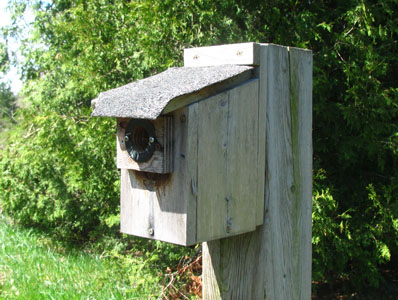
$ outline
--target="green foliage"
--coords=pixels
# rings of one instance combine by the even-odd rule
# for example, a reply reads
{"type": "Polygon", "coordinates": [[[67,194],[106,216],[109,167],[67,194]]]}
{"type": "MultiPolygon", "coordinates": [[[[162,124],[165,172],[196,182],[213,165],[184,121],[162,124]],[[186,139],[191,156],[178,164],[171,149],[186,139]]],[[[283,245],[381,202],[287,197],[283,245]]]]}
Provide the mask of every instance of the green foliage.
{"type": "MultiPolygon", "coordinates": [[[[5,43],[0,42],[0,79],[2,80],[0,83],[0,134],[7,127],[11,124],[15,122],[14,116],[16,101],[16,97],[12,92],[8,82],[4,80],[4,73],[8,71],[10,62],[6,45],[5,43]]],[[[1,137],[0,139],[0,145],[3,144],[1,137]]]]}
{"type": "MultiPolygon", "coordinates": [[[[19,109],[17,126],[9,136],[9,143],[0,155],[0,189],[4,191],[0,197],[4,211],[22,224],[51,229],[67,239],[83,240],[100,236],[102,230],[113,226],[118,213],[118,177],[114,162],[114,128],[110,121],[89,118],[89,102],[100,92],[152,74],[182,63],[182,49],[191,46],[249,41],[268,42],[312,49],[314,56],[314,126],[313,131],[314,153],[314,204],[313,219],[314,275],[316,279],[350,278],[355,286],[378,285],[381,278],[379,268],[398,253],[398,101],[398,81],[394,78],[398,71],[398,0],[297,1],[211,0],[188,1],[58,0],[48,4],[37,1],[12,0],[11,6],[15,21],[29,4],[36,13],[30,37],[23,38],[22,51],[24,59],[20,64],[25,82],[24,109],[19,109]]],[[[20,26],[6,29],[7,36],[21,36],[20,26]]]]}
{"type": "Polygon", "coordinates": [[[1,131],[11,123],[15,123],[14,114],[16,107],[16,98],[12,92],[10,87],[7,83],[3,82],[0,82],[0,131],[1,131]]]}
{"type": "Polygon", "coordinates": [[[106,219],[118,212],[118,194],[117,173],[114,167],[114,150],[105,148],[111,143],[112,122],[102,120],[82,118],[78,119],[53,113],[29,118],[28,124],[21,122],[18,126],[24,126],[26,130],[14,132],[8,137],[15,142],[4,151],[0,167],[3,174],[1,181],[3,192],[2,206],[4,211],[12,216],[22,224],[29,226],[38,226],[44,229],[51,229],[65,238],[77,240],[88,237],[90,233],[100,233],[106,225],[106,219]]]}
{"type": "Polygon", "coordinates": [[[7,71],[8,71],[9,65],[9,58],[6,45],[4,43],[0,43],[0,72],[3,73],[7,71]]]}
{"type": "Polygon", "coordinates": [[[381,278],[378,267],[391,259],[391,249],[396,249],[396,242],[392,237],[398,236],[396,216],[393,209],[381,202],[382,197],[377,195],[373,186],[368,186],[369,206],[358,214],[358,208],[353,207],[345,211],[341,210],[331,191],[325,184],[325,172],[321,169],[316,176],[317,181],[314,187],[313,210],[312,216],[313,224],[313,280],[321,280],[335,278],[335,274],[339,274],[343,278],[350,278],[351,283],[360,288],[363,284],[378,288],[381,278]]]}

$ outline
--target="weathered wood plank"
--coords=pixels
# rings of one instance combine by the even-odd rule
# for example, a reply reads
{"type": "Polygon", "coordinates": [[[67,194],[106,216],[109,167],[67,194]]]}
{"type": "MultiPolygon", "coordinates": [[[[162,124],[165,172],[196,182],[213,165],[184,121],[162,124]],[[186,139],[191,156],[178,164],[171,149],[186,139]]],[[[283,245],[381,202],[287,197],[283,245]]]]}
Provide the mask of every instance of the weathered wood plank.
{"type": "Polygon", "coordinates": [[[174,142],[175,150],[174,158],[176,167],[179,169],[178,174],[174,171],[175,181],[170,185],[166,191],[168,197],[172,198],[174,202],[184,203],[185,208],[184,223],[186,228],[185,245],[191,245],[196,243],[196,217],[197,193],[198,163],[197,159],[198,155],[198,104],[196,103],[179,110],[174,113],[175,124],[176,130],[179,134],[175,136],[174,142]]]}
{"type": "Polygon", "coordinates": [[[259,49],[257,53],[260,65],[257,69],[257,76],[259,80],[258,95],[258,145],[257,162],[258,160],[257,169],[257,199],[256,222],[257,225],[262,225],[264,222],[264,213],[265,191],[265,181],[266,165],[265,161],[266,151],[266,108],[268,97],[267,99],[268,81],[267,83],[268,75],[267,71],[268,67],[267,60],[263,58],[267,57],[267,47],[263,46],[259,46],[259,49]]]}
{"type": "Polygon", "coordinates": [[[202,243],[202,263],[203,261],[202,270],[202,299],[215,300],[222,299],[221,296],[223,293],[223,281],[221,277],[222,272],[222,268],[220,258],[220,240],[213,240],[213,241],[202,243]]]}
{"type": "Polygon", "coordinates": [[[227,139],[226,170],[224,176],[227,180],[226,184],[227,214],[227,233],[231,234],[235,234],[252,231],[256,228],[257,201],[256,197],[257,185],[262,183],[257,181],[258,155],[257,157],[258,145],[258,80],[255,79],[229,91],[229,95],[227,129],[226,128],[227,139]]]}
{"type": "Polygon", "coordinates": [[[296,299],[294,285],[297,280],[294,276],[294,266],[298,253],[294,252],[292,241],[294,240],[293,231],[297,226],[292,218],[292,213],[296,203],[293,192],[293,161],[291,145],[291,125],[289,71],[289,60],[287,48],[273,45],[268,47],[268,55],[267,59],[268,67],[267,115],[266,150],[266,190],[264,234],[265,236],[264,243],[268,249],[265,261],[265,290],[269,299],[296,299]]]}
{"type": "Polygon", "coordinates": [[[121,210],[120,214],[121,232],[145,237],[150,236],[147,231],[153,227],[153,198],[151,193],[141,188],[140,187],[134,177],[133,170],[121,169],[121,210]],[[132,213],[139,211],[139,214],[134,214],[132,213]],[[143,198],[147,201],[142,201],[143,198]]]}
{"type": "Polygon", "coordinates": [[[312,214],[312,169],[312,55],[311,51],[305,51],[301,49],[293,48],[289,48],[290,76],[291,104],[293,161],[295,194],[298,204],[295,218],[296,218],[295,248],[300,257],[297,257],[296,276],[300,279],[297,283],[296,291],[301,296],[296,299],[310,299],[311,295],[311,275],[312,253],[312,246],[311,242],[312,230],[311,216],[312,214]]]}
{"type": "Polygon", "coordinates": [[[198,133],[198,138],[200,142],[198,146],[198,178],[197,235],[198,241],[208,240],[210,236],[215,238],[225,236],[226,232],[227,209],[226,190],[226,177],[225,175],[228,137],[225,133],[228,125],[228,111],[229,93],[225,92],[214,96],[207,100],[199,102],[198,112],[199,116],[198,133]]]}
{"type": "Polygon", "coordinates": [[[223,93],[219,94],[199,103],[199,121],[198,138],[200,142],[198,147],[198,222],[198,241],[204,241],[255,230],[256,226],[256,217],[257,203],[256,199],[257,183],[256,179],[257,173],[258,113],[258,80],[255,79],[223,93]]]}
{"type": "Polygon", "coordinates": [[[184,52],[184,66],[192,67],[205,66],[212,66],[228,64],[241,65],[259,65],[259,56],[257,53],[259,49],[258,44],[254,43],[241,43],[239,44],[234,44],[205,47],[185,49],[184,52]]]}
{"type": "Polygon", "coordinates": [[[264,264],[263,259],[265,254],[261,244],[262,237],[262,233],[260,229],[255,231],[219,240],[210,241],[203,244],[203,271],[202,276],[203,280],[202,293],[204,300],[235,299],[239,300],[254,299],[265,299],[264,294],[264,272],[263,268],[264,264]]]}

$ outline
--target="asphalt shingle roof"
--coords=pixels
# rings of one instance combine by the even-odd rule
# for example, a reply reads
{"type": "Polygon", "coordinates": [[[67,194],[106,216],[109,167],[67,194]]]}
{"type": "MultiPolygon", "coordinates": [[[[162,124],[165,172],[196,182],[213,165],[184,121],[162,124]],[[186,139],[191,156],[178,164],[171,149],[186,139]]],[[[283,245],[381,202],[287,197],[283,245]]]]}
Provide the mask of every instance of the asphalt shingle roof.
{"type": "Polygon", "coordinates": [[[93,111],[92,116],[119,117],[149,119],[155,119],[160,115],[167,104],[175,98],[196,93],[207,87],[215,85],[253,69],[254,68],[249,66],[229,65],[219,65],[221,66],[203,67],[187,67],[171,68],[159,74],[110,90],[100,93],[97,99],[92,100],[93,111]]]}

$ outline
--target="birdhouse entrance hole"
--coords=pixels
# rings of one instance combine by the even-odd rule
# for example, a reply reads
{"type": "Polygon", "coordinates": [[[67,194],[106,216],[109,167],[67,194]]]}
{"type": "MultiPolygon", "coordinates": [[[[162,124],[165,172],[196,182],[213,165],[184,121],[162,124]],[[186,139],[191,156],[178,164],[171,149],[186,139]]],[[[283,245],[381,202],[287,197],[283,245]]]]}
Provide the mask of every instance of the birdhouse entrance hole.
{"type": "Polygon", "coordinates": [[[154,126],[151,122],[147,120],[136,119],[132,119],[128,122],[125,133],[125,138],[126,148],[129,154],[134,161],[139,162],[145,162],[149,160],[153,155],[155,150],[156,141],[155,130],[154,126]]]}

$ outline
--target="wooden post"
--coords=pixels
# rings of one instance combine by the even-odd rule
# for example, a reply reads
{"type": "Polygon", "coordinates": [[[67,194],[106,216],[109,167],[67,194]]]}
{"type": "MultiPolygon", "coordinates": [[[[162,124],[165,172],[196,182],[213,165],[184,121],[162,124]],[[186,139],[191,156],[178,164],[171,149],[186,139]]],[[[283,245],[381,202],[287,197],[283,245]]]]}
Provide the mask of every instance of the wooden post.
{"type": "Polygon", "coordinates": [[[203,299],[311,299],[311,262],[312,152],[312,51],[269,44],[247,43],[185,50],[185,66],[213,65],[221,63],[258,65],[259,91],[259,132],[265,132],[260,136],[258,160],[265,163],[265,174],[259,172],[257,179],[264,182],[264,191],[252,191],[264,197],[263,225],[257,227],[256,231],[228,238],[203,243],[203,299]]]}

